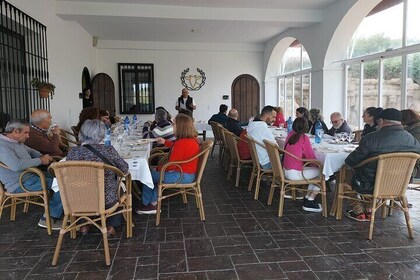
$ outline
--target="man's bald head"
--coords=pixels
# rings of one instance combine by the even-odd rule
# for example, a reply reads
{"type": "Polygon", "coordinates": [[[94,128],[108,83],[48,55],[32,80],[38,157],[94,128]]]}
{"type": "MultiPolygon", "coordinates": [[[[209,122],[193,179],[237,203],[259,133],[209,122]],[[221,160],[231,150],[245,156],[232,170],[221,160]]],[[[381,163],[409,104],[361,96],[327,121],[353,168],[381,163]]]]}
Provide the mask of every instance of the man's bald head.
{"type": "Polygon", "coordinates": [[[235,109],[231,109],[228,114],[229,117],[233,119],[237,119],[238,117],[238,111],[235,109]]]}

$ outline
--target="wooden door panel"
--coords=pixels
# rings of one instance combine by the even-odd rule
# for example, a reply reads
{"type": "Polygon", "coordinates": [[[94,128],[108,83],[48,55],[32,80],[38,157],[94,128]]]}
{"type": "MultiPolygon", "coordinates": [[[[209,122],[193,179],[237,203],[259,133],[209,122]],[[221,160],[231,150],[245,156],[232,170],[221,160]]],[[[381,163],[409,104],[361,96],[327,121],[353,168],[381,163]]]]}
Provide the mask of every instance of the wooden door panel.
{"type": "Polygon", "coordinates": [[[114,83],[111,77],[104,73],[96,74],[92,80],[92,88],[93,94],[94,106],[100,109],[108,110],[110,113],[115,115],[116,111],[115,106],[115,92],[114,83]]]}
{"type": "Polygon", "coordinates": [[[239,112],[239,120],[242,122],[248,122],[249,118],[254,116],[259,113],[259,83],[252,75],[244,74],[239,76],[233,81],[231,89],[232,108],[236,108],[239,112]]]}

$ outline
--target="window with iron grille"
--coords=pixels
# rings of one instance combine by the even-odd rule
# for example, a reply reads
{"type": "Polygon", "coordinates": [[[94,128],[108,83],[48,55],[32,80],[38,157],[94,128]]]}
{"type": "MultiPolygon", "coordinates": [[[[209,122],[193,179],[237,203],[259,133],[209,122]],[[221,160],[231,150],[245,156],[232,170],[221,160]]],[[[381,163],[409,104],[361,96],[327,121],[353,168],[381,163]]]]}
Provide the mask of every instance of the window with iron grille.
{"type": "Polygon", "coordinates": [[[40,98],[36,89],[32,88],[30,83],[34,77],[42,81],[48,81],[49,76],[48,71],[47,44],[46,27],[28,15],[24,13],[6,1],[0,0],[0,132],[2,131],[9,120],[18,118],[29,120],[30,113],[35,109],[44,109],[49,110],[50,104],[49,98],[40,98]]]}
{"type": "Polygon", "coordinates": [[[154,95],[154,75],[153,64],[144,64],[118,63],[119,79],[120,112],[123,114],[153,114],[155,106],[154,95]]]}

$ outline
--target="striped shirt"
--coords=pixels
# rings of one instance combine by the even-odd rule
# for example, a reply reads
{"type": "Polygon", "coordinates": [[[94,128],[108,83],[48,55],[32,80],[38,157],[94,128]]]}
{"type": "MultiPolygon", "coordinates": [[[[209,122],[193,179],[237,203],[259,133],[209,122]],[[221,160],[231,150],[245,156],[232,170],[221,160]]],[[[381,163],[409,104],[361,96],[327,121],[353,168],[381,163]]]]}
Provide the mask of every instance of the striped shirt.
{"type": "Polygon", "coordinates": [[[143,128],[143,139],[150,138],[154,138],[161,137],[169,141],[174,141],[176,140],[172,124],[166,120],[163,120],[158,123],[157,123],[155,127],[150,130],[150,127],[149,127],[145,125],[143,128]]]}

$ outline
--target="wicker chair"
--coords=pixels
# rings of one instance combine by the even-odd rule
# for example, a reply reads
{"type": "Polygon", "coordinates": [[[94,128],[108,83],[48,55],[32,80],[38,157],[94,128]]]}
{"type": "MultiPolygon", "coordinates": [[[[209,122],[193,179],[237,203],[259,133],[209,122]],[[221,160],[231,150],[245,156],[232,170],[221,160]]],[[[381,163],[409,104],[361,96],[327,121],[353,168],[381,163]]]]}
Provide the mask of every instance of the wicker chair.
{"type": "MultiPolygon", "coordinates": [[[[37,168],[33,167],[26,169],[20,176],[19,181],[20,187],[25,191],[21,193],[11,193],[6,191],[4,185],[0,180],[0,219],[2,214],[3,209],[10,207],[10,220],[14,221],[16,217],[16,206],[19,204],[24,204],[23,212],[28,212],[29,208],[29,204],[32,204],[44,207],[44,211],[46,219],[47,231],[50,236],[52,233],[51,223],[49,211],[48,192],[47,183],[45,178],[45,174],[37,168]],[[42,190],[38,191],[28,191],[23,185],[22,178],[26,175],[32,173],[41,178],[42,190]]],[[[0,168],[4,168],[8,169],[8,167],[0,162],[0,168]]]]}
{"type": "Polygon", "coordinates": [[[73,133],[64,129],[60,129],[60,137],[61,143],[67,146],[68,147],[73,146],[77,146],[81,144],[77,141],[77,136],[73,133]]]}
{"type": "Polygon", "coordinates": [[[249,165],[253,163],[252,159],[248,160],[244,160],[240,159],[239,153],[238,151],[237,144],[240,139],[236,135],[226,130],[223,131],[227,144],[228,148],[230,152],[230,159],[228,175],[228,180],[230,180],[230,178],[233,172],[233,169],[236,165],[236,175],[235,186],[238,187],[239,185],[239,181],[241,172],[241,168],[245,165],[249,165]]]}
{"type": "Polygon", "coordinates": [[[354,140],[352,141],[359,142],[361,140],[361,136],[363,132],[363,130],[357,130],[353,131],[353,132],[355,136],[354,135],[354,140]]]}
{"type": "Polygon", "coordinates": [[[64,161],[51,164],[49,171],[55,175],[57,179],[64,210],[64,216],[52,263],[52,265],[56,265],[57,263],[63,239],[65,233],[70,232],[71,238],[76,238],[76,228],[89,224],[91,224],[98,228],[102,233],[104,246],[106,265],[110,265],[110,258],[107,234],[106,219],[111,216],[121,213],[123,214],[127,224],[126,230],[128,238],[132,236],[132,209],[131,186],[131,178],[130,174],[124,174],[118,168],[100,162],[80,161],[64,161]],[[106,170],[110,170],[116,174],[119,184],[118,194],[120,199],[111,207],[105,210],[105,201],[104,174],[106,170]],[[125,177],[125,186],[121,183],[125,177]],[[84,222],[78,223],[83,218],[84,222]]]}
{"type": "Polygon", "coordinates": [[[371,240],[373,236],[373,230],[374,226],[375,214],[378,208],[383,207],[382,217],[385,218],[387,206],[386,203],[388,199],[395,207],[404,211],[409,237],[413,239],[413,232],[409,212],[408,204],[406,196],[406,192],[416,161],[420,158],[420,154],[412,153],[402,152],[400,153],[391,153],[379,155],[368,159],[360,163],[352,169],[344,167],[341,170],[340,178],[343,178],[338,185],[337,196],[337,208],[336,219],[340,220],[342,217],[343,199],[347,199],[361,201],[372,205],[372,211],[368,239],[371,240]],[[360,199],[356,197],[356,192],[352,190],[350,183],[351,180],[352,170],[362,168],[367,164],[377,160],[377,167],[373,194],[360,194],[360,199]],[[342,174],[347,172],[351,172],[350,174],[342,174]]]}
{"type": "MultiPolygon", "coordinates": [[[[256,145],[259,145],[265,149],[265,146],[264,146],[256,141],[251,137],[248,134],[246,137],[248,141],[248,146],[250,151],[251,157],[253,164],[253,168],[250,179],[248,189],[248,191],[251,191],[253,186],[254,180],[255,179],[256,184],[254,198],[256,200],[258,200],[260,186],[261,180],[264,176],[268,177],[272,177],[273,173],[271,169],[262,169],[259,162],[258,154],[256,149],[256,145]]],[[[272,194],[274,191],[274,187],[272,184],[270,191],[270,193],[268,201],[268,205],[271,205],[273,195],[272,194]]]]}
{"type": "MultiPolygon", "coordinates": [[[[267,140],[263,140],[265,145],[269,156],[273,171],[273,180],[272,184],[280,183],[280,201],[278,217],[283,217],[284,197],[285,193],[289,191],[293,192],[296,190],[305,191],[308,189],[301,186],[304,185],[313,184],[319,186],[322,200],[322,215],[327,218],[327,211],[326,188],[325,178],[323,174],[322,175],[323,166],[322,162],[312,159],[302,159],[298,158],[292,154],[284,150],[279,148],[276,144],[271,142],[267,140]],[[284,174],[283,169],[280,158],[279,152],[283,154],[287,154],[292,157],[302,162],[304,167],[311,165],[312,166],[316,166],[319,170],[319,176],[311,179],[297,180],[292,180],[286,179],[284,174]]],[[[302,177],[305,178],[303,174],[302,172],[302,177]]]]}
{"type": "Polygon", "coordinates": [[[78,137],[79,131],[78,129],[77,126],[71,126],[71,129],[75,138],[78,143],[79,141],[78,137]]]}
{"type": "Polygon", "coordinates": [[[220,124],[217,124],[217,126],[219,130],[219,134],[222,140],[222,144],[220,147],[219,161],[222,167],[226,170],[228,170],[229,166],[230,158],[230,154],[229,147],[227,143],[227,141],[225,137],[225,133],[223,132],[227,131],[229,131],[220,124]]]}
{"type": "Polygon", "coordinates": [[[176,195],[181,194],[183,198],[183,202],[187,204],[187,194],[195,196],[197,208],[199,209],[201,221],[205,221],[205,217],[201,189],[201,181],[202,177],[207,161],[210,151],[213,145],[213,141],[207,140],[201,143],[200,153],[189,159],[184,161],[169,162],[162,167],[160,175],[160,179],[158,185],[158,200],[157,204],[156,225],[160,225],[160,218],[161,206],[162,200],[176,195]],[[163,183],[164,178],[164,174],[167,168],[171,166],[175,166],[180,167],[180,163],[181,164],[189,162],[197,158],[199,158],[197,169],[196,177],[194,182],[190,183],[163,183]],[[170,193],[164,196],[163,194],[165,190],[176,191],[170,193]]]}
{"type": "Polygon", "coordinates": [[[219,131],[218,124],[217,122],[211,121],[209,122],[212,128],[212,130],[214,137],[214,144],[212,148],[211,155],[212,156],[213,156],[213,152],[216,145],[220,146],[219,147],[219,159],[221,158],[222,150],[222,146],[223,144],[221,136],[219,131]]]}

